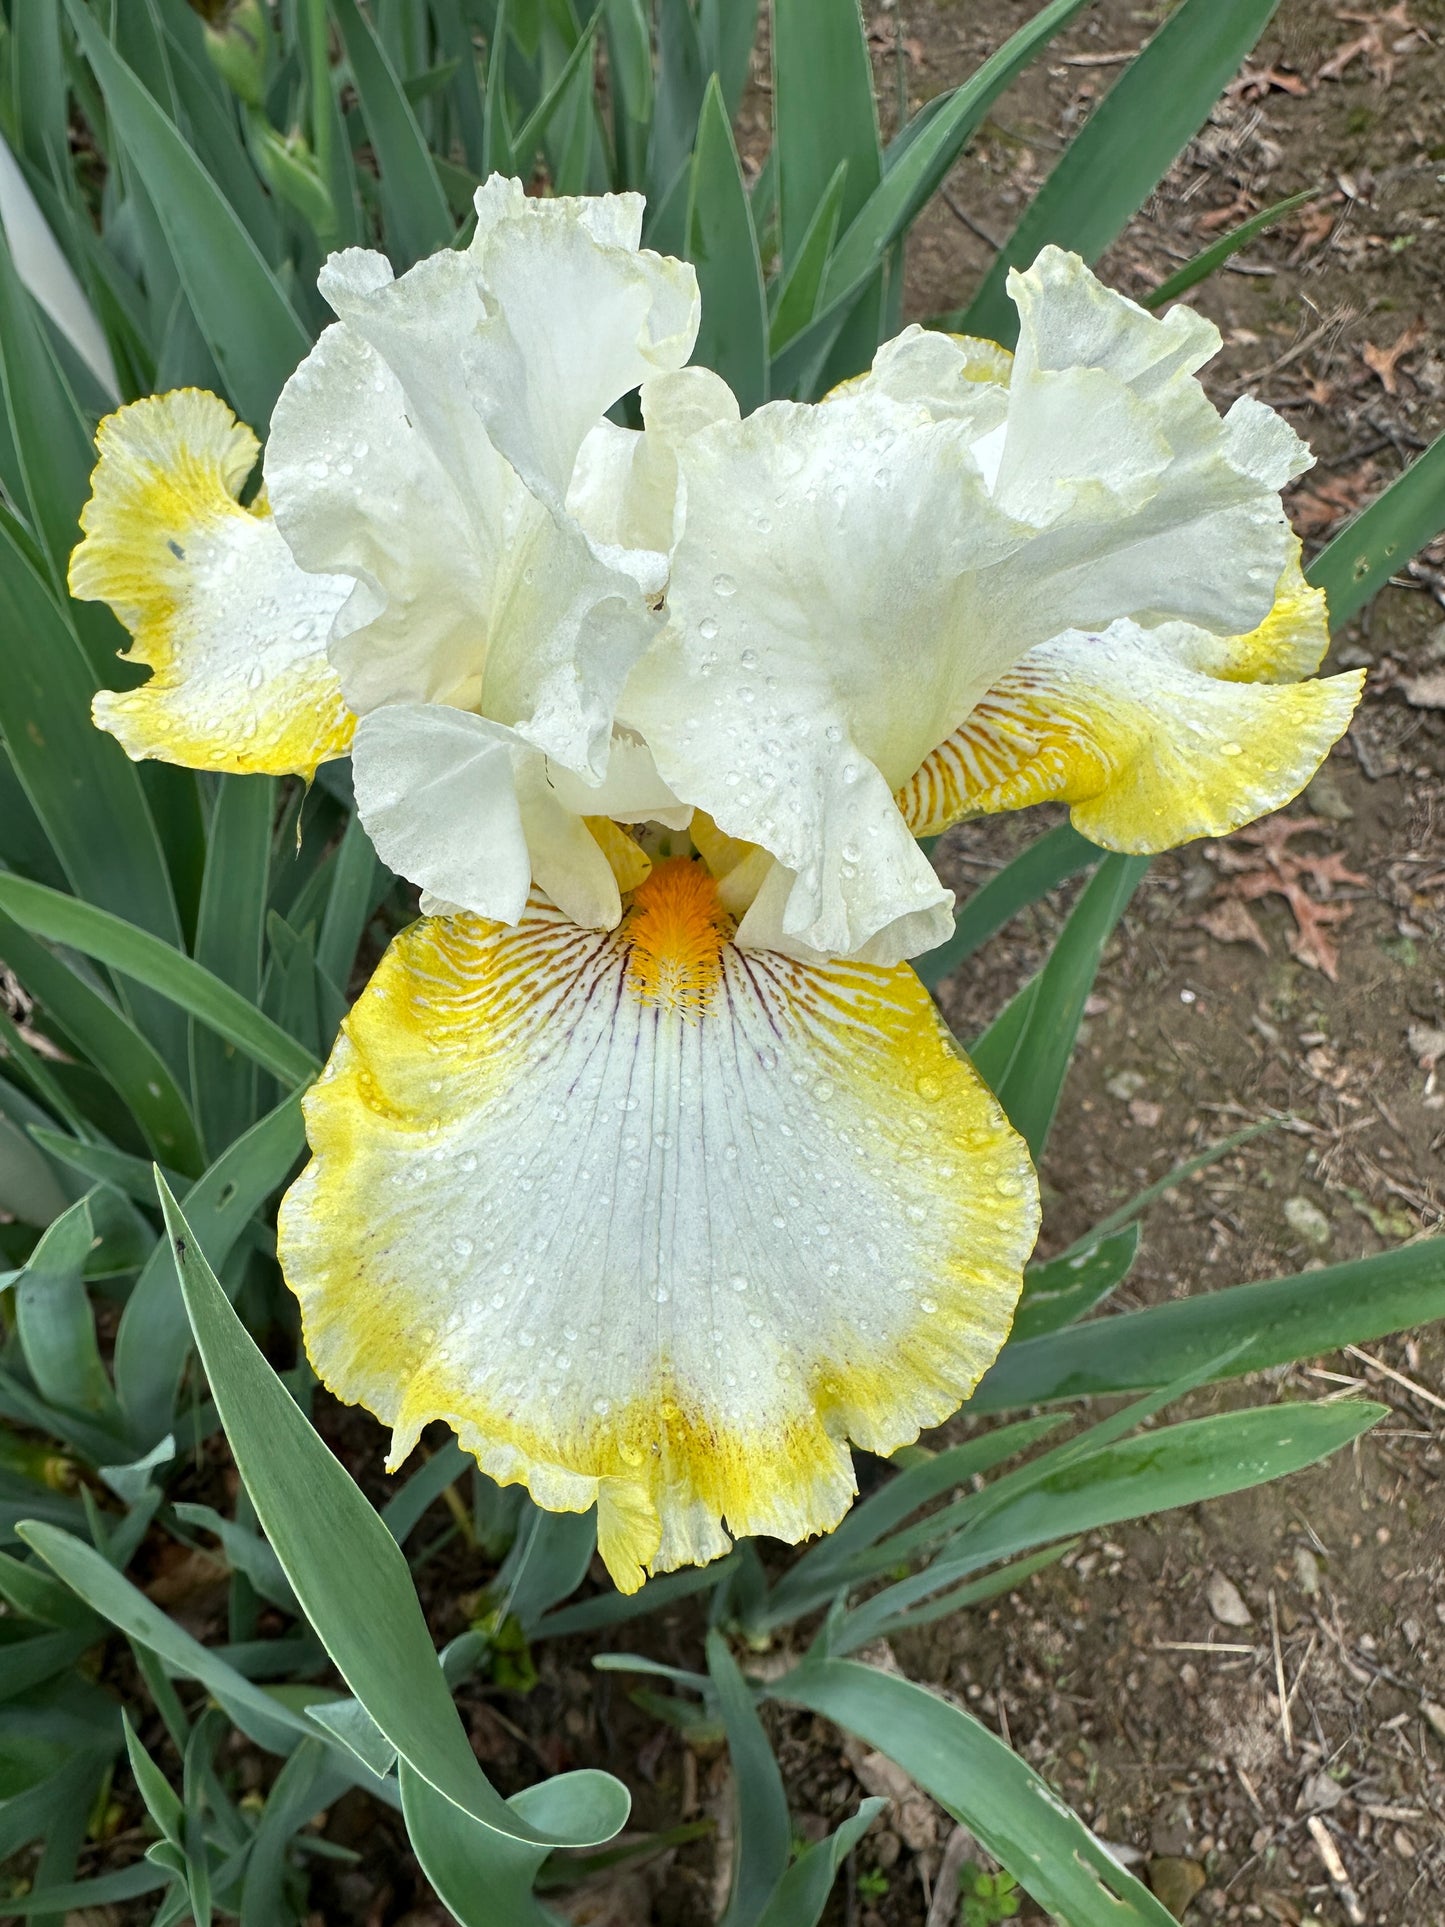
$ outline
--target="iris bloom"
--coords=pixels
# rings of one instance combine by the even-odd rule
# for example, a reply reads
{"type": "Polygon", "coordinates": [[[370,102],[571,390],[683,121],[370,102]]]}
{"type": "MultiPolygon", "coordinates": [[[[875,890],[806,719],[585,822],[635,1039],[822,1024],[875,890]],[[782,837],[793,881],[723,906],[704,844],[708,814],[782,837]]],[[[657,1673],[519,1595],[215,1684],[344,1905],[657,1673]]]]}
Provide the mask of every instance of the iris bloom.
{"type": "Polygon", "coordinates": [[[699,315],[692,268],[639,249],[639,199],[535,200],[498,178],[479,190],[476,238],[395,278],[376,253],[334,256],[320,283],[337,316],[278,400],[258,496],[240,503],[258,444],[217,397],[188,390],[137,402],[108,419],[70,583],[122,617],[150,681],[96,697],[95,716],[130,752],[212,770],[302,773],[350,750],[360,815],[386,862],[422,887],[423,917],[392,943],[305,1104],[312,1160],[282,1205],[279,1248],[319,1376],[392,1426],[395,1464],[433,1419],[449,1423],[489,1474],[562,1511],[597,1505],[600,1551],[619,1586],[726,1550],[729,1531],[798,1539],[836,1524],[855,1490],[848,1441],[886,1455],[957,1408],[1006,1338],[1038,1215],[1028,1154],[904,961],[948,935],[952,900],[915,841],[972,815],[1057,799],[1101,846],[1142,852],[1233,829],[1294,796],[1348,724],[1360,679],[1308,680],[1327,643],[1322,597],[1305,585],[1278,491],[1309,459],[1290,428],[1249,398],[1220,418],[1195,378],[1219,337],[1186,308],[1153,319],[1055,248],[1009,282],[1020,316],[1019,351],[910,328],[823,404],[770,403],[745,420],[719,378],[688,363],[699,315]],[[643,429],[617,426],[608,411],[638,389],[643,429]]]}

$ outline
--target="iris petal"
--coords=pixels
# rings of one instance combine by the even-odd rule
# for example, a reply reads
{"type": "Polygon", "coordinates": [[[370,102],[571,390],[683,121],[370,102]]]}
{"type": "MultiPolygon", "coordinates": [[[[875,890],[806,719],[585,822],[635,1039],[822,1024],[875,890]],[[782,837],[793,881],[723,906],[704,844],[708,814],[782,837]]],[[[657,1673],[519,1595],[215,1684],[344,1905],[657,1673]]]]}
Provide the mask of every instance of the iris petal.
{"type": "Polygon", "coordinates": [[[1317,662],[1327,639],[1321,597],[1305,587],[1296,564],[1286,571],[1274,611],[1249,635],[1224,639],[1176,622],[1151,632],[1122,620],[1096,636],[1073,631],[1031,650],[928,759],[898,796],[901,809],[918,836],[935,835],[965,817],[1014,809],[1047,800],[1068,802],[1075,827],[1106,849],[1154,853],[1199,836],[1225,834],[1286,803],[1304,787],[1348,725],[1364,682],[1361,672],[1296,682],[1290,672],[1317,662]]]}
{"type": "Polygon", "coordinates": [[[351,585],[345,579],[304,573],[295,563],[263,503],[244,509],[237,499],[259,453],[256,439],[219,397],[197,390],[180,390],[132,403],[103,421],[98,434],[99,459],[82,523],[85,538],[70,559],[70,588],[79,599],[106,601],[134,638],[127,659],[150,667],[151,679],[128,692],[100,691],[93,702],[94,721],[117,737],[129,755],[216,771],[314,774],[318,763],[346,754],[354,724],[324,650],[331,622],[351,585]]]}
{"type": "Polygon", "coordinates": [[[282,1206],[281,1261],[302,1306],[308,1352],[329,1387],[394,1426],[393,1458],[404,1457],[425,1423],[446,1420],[494,1479],[525,1482],[541,1505],[568,1511],[599,1504],[599,1546],[619,1586],[726,1550],[729,1531],[800,1539],[836,1524],[855,1490],[847,1440],[887,1454],[956,1408],[1005,1339],[1037,1220],[1036,1186],[1024,1147],[945,1031],[912,971],[845,964],[809,969],[784,956],[738,950],[705,867],[675,858],[652,870],[615,933],[580,930],[539,898],[514,930],[468,918],[425,920],[396,940],[347,1022],[326,1074],[306,1101],[313,1160],[282,1206]]]}

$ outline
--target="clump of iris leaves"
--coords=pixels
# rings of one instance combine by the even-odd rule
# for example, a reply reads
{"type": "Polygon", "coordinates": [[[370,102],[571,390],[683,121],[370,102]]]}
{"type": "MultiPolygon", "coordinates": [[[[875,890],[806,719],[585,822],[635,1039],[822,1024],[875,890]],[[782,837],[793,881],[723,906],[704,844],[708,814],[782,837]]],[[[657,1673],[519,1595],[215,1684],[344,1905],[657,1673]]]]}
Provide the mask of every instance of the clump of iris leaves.
{"type": "MultiPolygon", "coordinates": [[[[500,169],[569,193],[643,189],[649,245],[694,260],[704,296],[699,350],[750,407],[770,396],[817,397],[899,329],[908,230],[1006,88],[1085,4],[1045,5],[962,83],[882,137],[858,0],[771,0],[771,141],[759,172],[744,171],[731,129],[757,53],[759,0],[284,0],[191,8],[185,0],[4,0],[0,7],[0,739],[0,1264],[0,1913],[56,1927],[76,1908],[122,1902],[127,1919],[301,1923],[336,1846],[307,1824],[352,1788],[398,1811],[435,1892],[466,1927],[555,1922],[547,1895],[674,1834],[614,1846],[629,1796],[606,1771],[567,1772],[504,1799],[476,1761],[453,1696],[470,1681],[524,1690],[541,1641],[606,1636],[593,1664],[641,1677],[635,1700],[655,1717],[726,1740],[737,1798],[726,1927],[811,1927],[879,1801],[865,1801],[831,1838],[799,1849],[759,1703],[806,1708],[891,1755],[1051,1914],[1075,1927],[1164,1927],[1170,1916],[1002,1740],[959,1708],[854,1656],[873,1642],[1005,1593],[1094,1528],[1275,1478],[1341,1447],[1380,1416],[1367,1403],[1271,1404],[1158,1423],[1180,1393],[1445,1315],[1445,1249],[1429,1240],[1374,1258],[1084,1322],[1129,1271],[1145,1193],[1030,1274],[1015,1333],[970,1408],[1003,1421],[945,1449],[906,1451],[832,1536],[785,1560],[751,1546],[622,1598],[591,1581],[591,1518],[541,1513],[444,1443],[376,1509],[309,1423],[314,1388],[275,1262],[271,1209],[304,1151],[298,1100],[336,1033],[358,949],[406,912],[355,820],[343,764],[315,785],[132,765],[87,716],[122,639],[108,612],[64,593],[98,418],[118,400],[189,383],[217,390],[257,427],[325,319],[314,278],[333,247],[380,244],[398,268],[465,235],[474,183],[500,169]],[[193,1548],[229,1575],[226,1639],[203,1645],[130,1577],[193,1548]],[[471,1628],[437,1654],[415,1580],[451,1536],[488,1581],[471,1628]],[[696,1671],[618,1651],[619,1628],[693,1594],[696,1671]],[[37,265],[52,237],[97,318],[88,332],[37,265]],[[229,1488],[194,1471],[229,1454],[241,1476],[230,1516],[177,1492],[229,1488]],[[233,1729],[264,1759],[261,1794],[238,1792],[233,1729]],[[803,1657],[751,1679],[747,1659],[769,1643],[803,1657]]],[[[1142,205],[1267,25],[1273,0],[1181,0],[1065,150],[966,309],[939,324],[1008,341],[1004,272],[1053,240],[1094,260],[1142,205]]],[[[962,907],[955,938],[921,965],[934,985],[1013,915],[1069,876],[1091,873],[1046,964],[969,1048],[1037,1157],[1043,1148],[1101,952],[1147,865],[1048,831],[962,907]]],[[[1342,623],[1445,521],[1445,446],[1437,442],[1311,565],[1342,623]]],[[[1224,237],[1150,296],[1156,305],[1197,282],[1288,204],[1224,237]]]]}

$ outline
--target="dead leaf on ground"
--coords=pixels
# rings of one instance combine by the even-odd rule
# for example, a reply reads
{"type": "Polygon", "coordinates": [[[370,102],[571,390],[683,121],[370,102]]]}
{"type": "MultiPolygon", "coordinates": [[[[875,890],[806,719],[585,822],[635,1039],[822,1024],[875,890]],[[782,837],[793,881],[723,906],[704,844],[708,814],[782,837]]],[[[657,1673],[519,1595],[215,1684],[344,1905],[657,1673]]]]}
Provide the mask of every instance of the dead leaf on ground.
{"type": "Polygon", "coordinates": [[[939,1830],[939,1811],[933,1802],[896,1763],[880,1752],[864,1750],[857,1742],[849,1742],[844,1751],[856,1776],[867,1793],[889,1800],[892,1810],[888,1823],[911,1851],[918,1852],[932,1848],[937,1842],[939,1830]]]}
{"type": "Polygon", "coordinates": [[[1253,915],[1238,897],[1225,897],[1195,920],[1196,924],[1219,942],[1239,942],[1250,943],[1266,956],[1270,954],[1267,941],[1253,915]]]}
{"type": "Polygon", "coordinates": [[[1314,90],[1310,83],[1300,75],[1273,65],[1267,68],[1244,68],[1237,79],[1226,90],[1226,98],[1252,105],[1274,90],[1296,97],[1308,97],[1314,90]]]}
{"type": "Polygon", "coordinates": [[[1367,342],[1362,345],[1360,352],[1365,363],[1378,377],[1388,395],[1395,396],[1398,392],[1397,365],[1402,358],[1419,346],[1426,336],[1426,329],[1422,318],[1418,318],[1406,326],[1394,343],[1387,348],[1381,348],[1367,342]]]}
{"type": "Polygon", "coordinates": [[[652,1910],[652,1896],[646,1880],[637,1874],[614,1872],[551,1904],[559,1908],[563,1919],[577,1927],[634,1927],[650,1918],[652,1910]]]}
{"type": "Polygon", "coordinates": [[[1290,498],[1290,516],[1297,530],[1309,536],[1323,537],[1357,513],[1376,492],[1379,476],[1378,464],[1370,457],[1353,469],[1323,477],[1304,488],[1297,489],[1290,498]]]}
{"type": "Polygon", "coordinates": [[[1397,4],[1382,13],[1347,10],[1337,11],[1334,17],[1342,23],[1360,26],[1364,30],[1341,45],[1317,71],[1316,80],[1339,80],[1357,59],[1363,58],[1371,74],[1387,87],[1392,83],[1398,58],[1427,42],[1428,35],[1408,17],[1408,0],[1397,0],[1397,4]]]}
{"type": "Polygon", "coordinates": [[[229,1572],[223,1560],[207,1550],[168,1543],[157,1550],[153,1574],[142,1587],[148,1598],[174,1615],[214,1596],[228,1582],[229,1572]]]}
{"type": "Polygon", "coordinates": [[[1231,229],[1248,219],[1253,210],[1247,200],[1237,198],[1223,206],[1214,208],[1200,215],[1195,224],[1196,230],[1204,235],[1222,229],[1231,229]]]}
{"type": "Polygon", "coordinates": [[[885,54],[895,54],[900,47],[908,62],[916,66],[924,62],[924,50],[922,42],[917,37],[907,36],[900,39],[896,38],[894,26],[888,16],[884,16],[869,29],[868,38],[870,46],[885,54]]]}
{"type": "Polygon", "coordinates": [[[1340,218],[1340,209],[1344,201],[1344,195],[1338,191],[1333,193],[1322,203],[1307,207],[1291,223],[1298,238],[1289,258],[1289,265],[1295,266],[1314,248],[1330,238],[1340,218]]]}
{"type": "MultiPolygon", "coordinates": [[[[1351,903],[1333,900],[1336,885],[1367,886],[1370,879],[1347,868],[1344,852],[1300,852],[1289,847],[1291,839],[1300,833],[1327,829],[1324,819],[1312,816],[1290,818],[1278,816],[1239,832],[1230,842],[1209,845],[1206,853],[1228,877],[1212,910],[1228,917],[1224,907],[1232,898],[1242,906],[1270,894],[1284,896],[1296,925],[1287,940],[1292,954],[1302,963],[1337,982],[1338,955],[1329,930],[1345,922],[1351,914],[1351,903]],[[1304,886],[1313,884],[1314,895],[1304,886]]],[[[1240,925],[1240,934],[1223,940],[1255,941],[1240,925]]]]}

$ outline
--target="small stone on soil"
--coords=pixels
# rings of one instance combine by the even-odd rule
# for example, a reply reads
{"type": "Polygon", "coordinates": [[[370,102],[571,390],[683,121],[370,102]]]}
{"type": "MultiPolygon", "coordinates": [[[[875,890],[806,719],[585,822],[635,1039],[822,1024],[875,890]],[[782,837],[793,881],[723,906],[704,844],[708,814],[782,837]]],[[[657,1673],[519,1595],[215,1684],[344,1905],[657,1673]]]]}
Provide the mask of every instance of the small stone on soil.
{"type": "Polygon", "coordinates": [[[1296,1196],[1287,1200],[1284,1206],[1284,1215],[1292,1230],[1307,1242],[1319,1248],[1327,1246],[1331,1240],[1332,1230],[1328,1219],[1318,1206],[1306,1197],[1296,1196]]]}
{"type": "Polygon", "coordinates": [[[1226,1626],[1238,1628],[1252,1624],[1253,1616],[1234,1582],[1217,1569],[1211,1575],[1206,1585],[1206,1600],[1215,1619],[1226,1626]]]}

